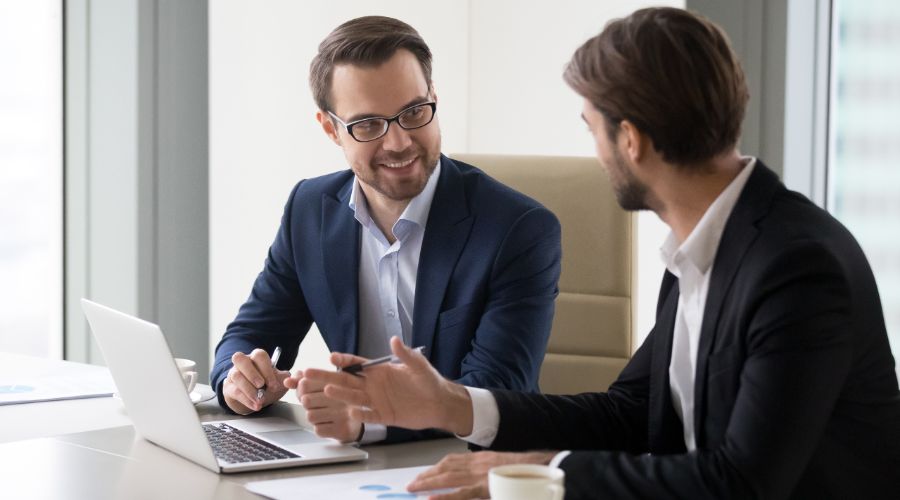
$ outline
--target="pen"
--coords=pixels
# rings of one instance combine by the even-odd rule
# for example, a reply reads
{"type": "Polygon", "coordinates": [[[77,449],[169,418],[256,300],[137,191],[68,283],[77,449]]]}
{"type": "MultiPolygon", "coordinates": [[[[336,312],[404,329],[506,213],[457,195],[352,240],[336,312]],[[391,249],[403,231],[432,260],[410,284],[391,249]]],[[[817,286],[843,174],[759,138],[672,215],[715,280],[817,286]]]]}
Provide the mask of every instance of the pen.
{"type": "MultiPolygon", "coordinates": [[[[339,368],[339,370],[353,374],[357,374],[368,367],[389,362],[396,362],[400,360],[394,355],[386,356],[374,359],[361,363],[354,364],[343,368],[339,368]]],[[[425,346],[420,346],[413,349],[415,351],[421,353],[424,351],[425,346]]]]}
{"type": "MultiPolygon", "coordinates": [[[[281,349],[278,345],[273,352],[271,360],[271,367],[275,368],[280,357],[281,349]]],[[[265,384],[257,390],[257,399],[260,400],[262,399],[267,388],[265,384]]]]}

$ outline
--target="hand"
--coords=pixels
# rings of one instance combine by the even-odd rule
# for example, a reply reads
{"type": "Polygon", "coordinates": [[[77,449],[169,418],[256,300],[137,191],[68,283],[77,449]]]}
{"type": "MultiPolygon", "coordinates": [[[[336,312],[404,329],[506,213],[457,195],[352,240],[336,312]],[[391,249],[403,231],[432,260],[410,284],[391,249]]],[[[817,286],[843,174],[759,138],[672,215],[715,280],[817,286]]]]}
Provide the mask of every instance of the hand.
{"type": "Polygon", "coordinates": [[[297,389],[297,397],[301,404],[306,409],[309,422],[314,425],[317,436],[333,438],[345,443],[355,441],[359,438],[362,430],[362,422],[358,419],[351,417],[350,409],[345,403],[328,397],[324,392],[325,382],[305,378],[302,371],[298,371],[296,375],[285,379],[284,384],[288,389],[297,389]]]}
{"type": "Polygon", "coordinates": [[[474,498],[490,498],[488,487],[488,471],[493,467],[510,464],[535,464],[548,465],[556,452],[502,453],[485,451],[473,453],[449,454],[436,465],[417,476],[407,487],[408,491],[415,492],[454,488],[458,488],[456,492],[431,496],[430,500],[458,500],[474,498]]]}
{"type": "Polygon", "coordinates": [[[287,391],[282,381],[291,374],[287,371],[281,371],[272,367],[270,357],[264,349],[254,349],[249,356],[238,351],[231,356],[233,366],[229,372],[223,384],[223,394],[226,404],[234,411],[239,414],[244,415],[257,411],[270,404],[279,400],[287,391]],[[266,387],[263,399],[257,399],[257,389],[266,387]]]}
{"type": "MultiPolygon", "coordinates": [[[[442,377],[429,363],[423,355],[406,347],[399,338],[391,338],[391,349],[402,363],[386,363],[368,368],[358,375],[314,369],[307,369],[303,377],[323,383],[326,396],[349,404],[351,417],[366,423],[377,423],[413,429],[438,428],[462,435],[472,434],[472,403],[465,388],[442,377]]],[[[362,362],[364,358],[346,354],[332,353],[331,362],[339,368],[362,362]]]]}

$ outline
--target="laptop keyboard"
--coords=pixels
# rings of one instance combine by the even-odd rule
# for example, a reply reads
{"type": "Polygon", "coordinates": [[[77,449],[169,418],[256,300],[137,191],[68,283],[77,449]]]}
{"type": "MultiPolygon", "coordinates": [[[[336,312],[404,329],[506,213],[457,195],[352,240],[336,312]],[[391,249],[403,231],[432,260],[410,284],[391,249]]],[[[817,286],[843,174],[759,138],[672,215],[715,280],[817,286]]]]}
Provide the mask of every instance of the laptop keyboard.
{"type": "Polygon", "coordinates": [[[275,445],[271,444],[224,423],[202,424],[207,437],[217,458],[230,463],[242,463],[293,458],[298,458],[299,456],[275,445]]]}

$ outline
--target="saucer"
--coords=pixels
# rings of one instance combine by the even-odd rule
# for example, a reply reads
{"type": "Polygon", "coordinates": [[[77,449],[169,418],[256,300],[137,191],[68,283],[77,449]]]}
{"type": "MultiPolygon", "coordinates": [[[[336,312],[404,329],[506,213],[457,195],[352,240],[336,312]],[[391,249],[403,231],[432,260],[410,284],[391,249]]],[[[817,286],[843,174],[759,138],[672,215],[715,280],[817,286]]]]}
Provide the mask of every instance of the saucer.
{"type": "Polygon", "coordinates": [[[203,387],[197,386],[189,395],[192,403],[196,404],[207,401],[212,400],[215,396],[215,392],[210,389],[203,387]]]}

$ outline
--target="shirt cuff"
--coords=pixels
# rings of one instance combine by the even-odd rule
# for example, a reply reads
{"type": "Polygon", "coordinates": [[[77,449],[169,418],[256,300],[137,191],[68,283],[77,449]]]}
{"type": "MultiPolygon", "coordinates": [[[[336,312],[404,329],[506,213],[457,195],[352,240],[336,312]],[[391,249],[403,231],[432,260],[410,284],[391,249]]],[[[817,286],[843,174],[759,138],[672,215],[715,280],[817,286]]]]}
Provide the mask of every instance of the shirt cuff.
{"type": "Polygon", "coordinates": [[[571,451],[565,450],[567,451],[562,451],[556,454],[553,458],[548,465],[553,468],[559,468],[560,464],[567,456],[571,454],[571,451]]]}
{"type": "Polygon", "coordinates": [[[385,440],[387,436],[387,428],[385,425],[377,424],[364,424],[364,430],[362,438],[359,442],[361,444],[370,444],[376,442],[385,440]]]}
{"type": "Polygon", "coordinates": [[[463,436],[457,435],[457,437],[473,444],[486,448],[491,445],[497,434],[500,420],[499,411],[496,400],[490,391],[485,389],[469,387],[464,387],[468,392],[472,402],[473,414],[473,422],[472,433],[467,436],[463,436]]]}

